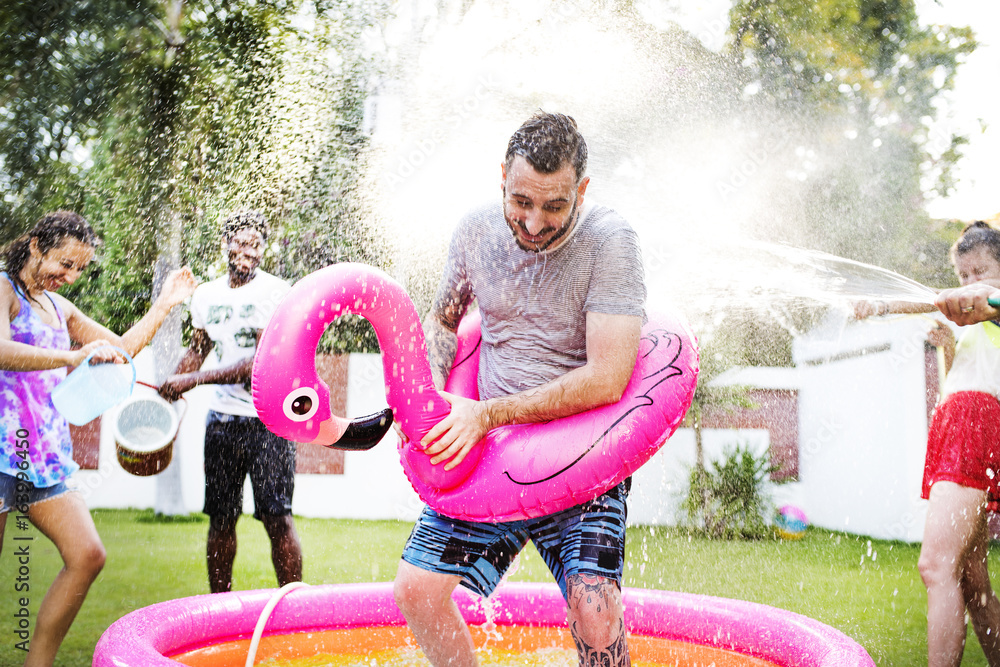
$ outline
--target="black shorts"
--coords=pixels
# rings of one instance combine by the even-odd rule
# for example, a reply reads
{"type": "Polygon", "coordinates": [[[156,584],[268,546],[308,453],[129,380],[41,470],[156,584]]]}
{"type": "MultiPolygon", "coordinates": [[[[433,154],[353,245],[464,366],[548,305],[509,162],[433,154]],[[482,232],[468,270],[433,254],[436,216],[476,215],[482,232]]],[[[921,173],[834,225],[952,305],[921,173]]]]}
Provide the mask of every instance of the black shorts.
{"type": "Polygon", "coordinates": [[[206,481],[204,512],[212,517],[235,518],[241,514],[243,505],[243,489],[246,476],[250,476],[255,504],[254,517],[260,520],[262,516],[285,516],[291,514],[295,465],[295,444],[270,432],[258,418],[225,414],[210,410],[207,417],[204,445],[204,465],[206,481]]]}

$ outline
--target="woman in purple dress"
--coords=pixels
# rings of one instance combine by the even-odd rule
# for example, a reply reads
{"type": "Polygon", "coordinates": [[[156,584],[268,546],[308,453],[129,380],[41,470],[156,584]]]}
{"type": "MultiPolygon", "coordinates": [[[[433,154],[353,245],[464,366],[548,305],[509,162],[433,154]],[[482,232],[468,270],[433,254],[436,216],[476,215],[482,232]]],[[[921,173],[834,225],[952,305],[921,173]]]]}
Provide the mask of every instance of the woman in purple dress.
{"type": "MultiPolygon", "coordinates": [[[[33,636],[29,637],[27,619],[17,625],[17,647],[26,650],[25,665],[51,665],[62,641],[81,606],[89,588],[104,565],[105,551],[82,495],[73,491],[69,476],[80,467],[73,461],[68,422],[52,407],[51,390],[75,367],[101,346],[115,345],[134,355],[149,342],[173,306],[192,294],[196,281],[188,268],[171,273],[148,313],[120,337],[82,313],[69,300],[54,292],[66,284],[73,284],[92,260],[99,240],[87,222],[75,212],[59,211],[44,215],[30,231],[7,246],[0,257],[4,271],[0,272],[0,546],[10,510],[23,515],[57,547],[65,563],[41,602],[33,636]],[[82,346],[72,350],[72,342],[82,346]]],[[[122,361],[114,350],[100,349],[94,356],[99,361],[122,361]]]]}

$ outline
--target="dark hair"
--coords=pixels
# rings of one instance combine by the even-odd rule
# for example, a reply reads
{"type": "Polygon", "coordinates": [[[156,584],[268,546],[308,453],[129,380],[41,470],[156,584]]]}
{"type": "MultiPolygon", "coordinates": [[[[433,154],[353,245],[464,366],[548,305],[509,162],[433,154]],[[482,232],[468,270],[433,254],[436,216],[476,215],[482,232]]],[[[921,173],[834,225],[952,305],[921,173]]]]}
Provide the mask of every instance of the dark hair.
{"type": "Polygon", "coordinates": [[[269,226],[265,215],[259,211],[253,210],[239,210],[232,213],[225,218],[221,225],[221,233],[224,240],[228,242],[238,232],[243,229],[249,228],[258,231],[266,242],[269,232],[269,226]]]}
{"type": "Polygon", "coordinates": [[[993,258],[1000,264],[1000,232],[984,221],[976,221],[965,228],[957,241],[951,248],[950,255],[953,262],[959,255],[963,255],[980,247],[985,247],[993,258]]]}
{"type": "Polygon", "coordinates": [[[73,238],[94,248],[100,246],[100,240],[88,222],[79,214],[65,209],[44,214],[37,222],[33,228],[10,243],[0,253],[4,269],[18,290],[27,296],[27,289],[20,275],[30,255],[30,244],[32,239],[36,240],[38,251],[43,254],[62,245],[66,238],[73,238]]]}
{"type": "Polygon", "coordinates": [[[588,154],[586,142],[578,130],[576,122],[572,117],[562,114],[540,112],[524,123],[510,139],[505,157],[505,165],[509,168],[515,156],[522,156],[539,172],[548,174],[556,172],[568,164],[574,167],[578,182],[585,176],[588,154]]]}

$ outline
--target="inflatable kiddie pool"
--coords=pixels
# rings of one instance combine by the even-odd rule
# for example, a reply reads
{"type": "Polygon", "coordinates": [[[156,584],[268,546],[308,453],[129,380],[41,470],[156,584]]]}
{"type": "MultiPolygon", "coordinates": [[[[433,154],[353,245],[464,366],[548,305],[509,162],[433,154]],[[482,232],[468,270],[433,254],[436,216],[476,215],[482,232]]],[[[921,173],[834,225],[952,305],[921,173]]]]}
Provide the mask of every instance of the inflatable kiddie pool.
{"type": "MultiPolygon", "coordinates": [[[[874,667],[874,663],[862,647],[841,632],[808,617],[754,603],[662,591],[625,588],[623,594],[632,661],[660,665],[697,665],[773,667],[874,667]]],[[[241,667],[245,665],[252,635],[262,613],[277,592],[264,590],[198,596],[164,602],[132,612],[114,623],[97,642],[93,667],[241,667]]],[[[394,601],[391,583],[311,586],[290,591],[272,607],[253,664],[328,654],[341,657],[329,664],[379,665],[379,652],[416,646],[394,601]]],[[[555,584],[504,583],[487,601],[459,589],[454,596],[479,646],[501,651],[532,652],[548,649],[574,650],[566,625],[565,604],[555,584]]]]}

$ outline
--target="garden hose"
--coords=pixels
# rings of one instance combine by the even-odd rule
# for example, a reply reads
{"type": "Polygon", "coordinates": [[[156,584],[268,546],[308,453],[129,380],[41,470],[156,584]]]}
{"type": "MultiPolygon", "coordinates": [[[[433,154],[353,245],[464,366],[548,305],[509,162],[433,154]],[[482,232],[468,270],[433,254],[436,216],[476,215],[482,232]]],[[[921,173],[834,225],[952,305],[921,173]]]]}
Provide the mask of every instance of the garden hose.
{"type": "Polygon", "coordinates": [[[258,646],[267,622],[273,610],[281,599],[293,590],[309,585],[300,581],[288,583],[275,592],[263,609],[259,617],[253,633],[249,648],[245,667],[253,667],[258,646]]]}

